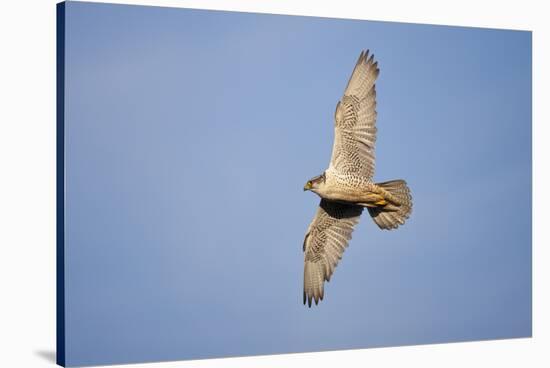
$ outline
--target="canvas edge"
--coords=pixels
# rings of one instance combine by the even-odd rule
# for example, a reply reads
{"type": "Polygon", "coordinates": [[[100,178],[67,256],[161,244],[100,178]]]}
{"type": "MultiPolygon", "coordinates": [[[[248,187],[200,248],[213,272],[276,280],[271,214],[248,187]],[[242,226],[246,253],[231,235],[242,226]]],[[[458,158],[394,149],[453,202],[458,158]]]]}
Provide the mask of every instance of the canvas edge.
{"type": "Polygon", "coordinates": [[[64,214],[65,204],[65,166],[64,153],[65,138],[64,125],[65,93],[65,2],[56,3],[56,363],[61,366],[65,366],[66,361],[65,346],[65,283],[64,222],[65,218],[64,214]]]}

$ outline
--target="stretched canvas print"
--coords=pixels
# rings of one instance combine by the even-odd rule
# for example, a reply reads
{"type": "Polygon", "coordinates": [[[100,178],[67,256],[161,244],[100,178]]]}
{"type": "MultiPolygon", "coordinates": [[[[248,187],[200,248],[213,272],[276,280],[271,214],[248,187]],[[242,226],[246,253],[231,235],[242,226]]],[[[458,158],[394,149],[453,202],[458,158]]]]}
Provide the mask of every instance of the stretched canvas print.
{"type": "Polygon", "coordinates": [[[531,32],[143,6],[66,2],[57,5],[58,62],[57,179],[58,222],[57,357],[60,365],[79,366],[425,344],[531,336],[531,32]]]}

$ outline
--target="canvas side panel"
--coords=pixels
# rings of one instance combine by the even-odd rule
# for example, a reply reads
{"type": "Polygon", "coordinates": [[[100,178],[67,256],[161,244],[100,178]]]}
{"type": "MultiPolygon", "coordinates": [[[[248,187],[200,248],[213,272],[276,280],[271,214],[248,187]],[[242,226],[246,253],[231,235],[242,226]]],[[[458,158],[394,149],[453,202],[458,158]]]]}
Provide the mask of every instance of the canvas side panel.
{"type": "Polygon", "coordinates": [[[56,98],[57,102],[56,111],[56,362],[63,367],[65,363],[65,261],[64,247],[65,199],[65,185],[64,174],[65,170],[64,153],[65,142],[64,125],[65,91],[65,2],[56,5],[56,57],[57,61],[56,80],[56,98]]]}

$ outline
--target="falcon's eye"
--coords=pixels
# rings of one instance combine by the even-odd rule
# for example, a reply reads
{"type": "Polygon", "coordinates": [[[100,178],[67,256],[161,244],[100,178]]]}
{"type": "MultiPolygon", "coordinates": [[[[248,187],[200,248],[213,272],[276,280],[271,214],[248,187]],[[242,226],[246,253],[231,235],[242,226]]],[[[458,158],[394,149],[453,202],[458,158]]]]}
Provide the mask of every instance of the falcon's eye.
{"type": "Polygon", "coordinates": [[[307,185],[310,187],[312,187],[312,183],[313,185],[312,181],[308,181],[307,185]]]}

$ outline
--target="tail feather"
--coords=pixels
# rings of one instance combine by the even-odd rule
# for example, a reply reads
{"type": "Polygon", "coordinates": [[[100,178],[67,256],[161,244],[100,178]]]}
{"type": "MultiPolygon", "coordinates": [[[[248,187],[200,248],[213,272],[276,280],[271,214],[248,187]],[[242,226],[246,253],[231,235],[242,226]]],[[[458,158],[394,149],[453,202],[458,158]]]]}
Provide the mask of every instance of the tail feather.
{"type": "Polygon", "coordinates": [[[410,215],[412,211],[412,197],[409,188],[404,180],[394,180],[376,184],[389,193],[388,203],[384,206],[374,207],[369,207],[368,210],[371,216],[375,222],[380,228],[389,230],[394,229],[401,225],[403,225],[410,215]]]}

